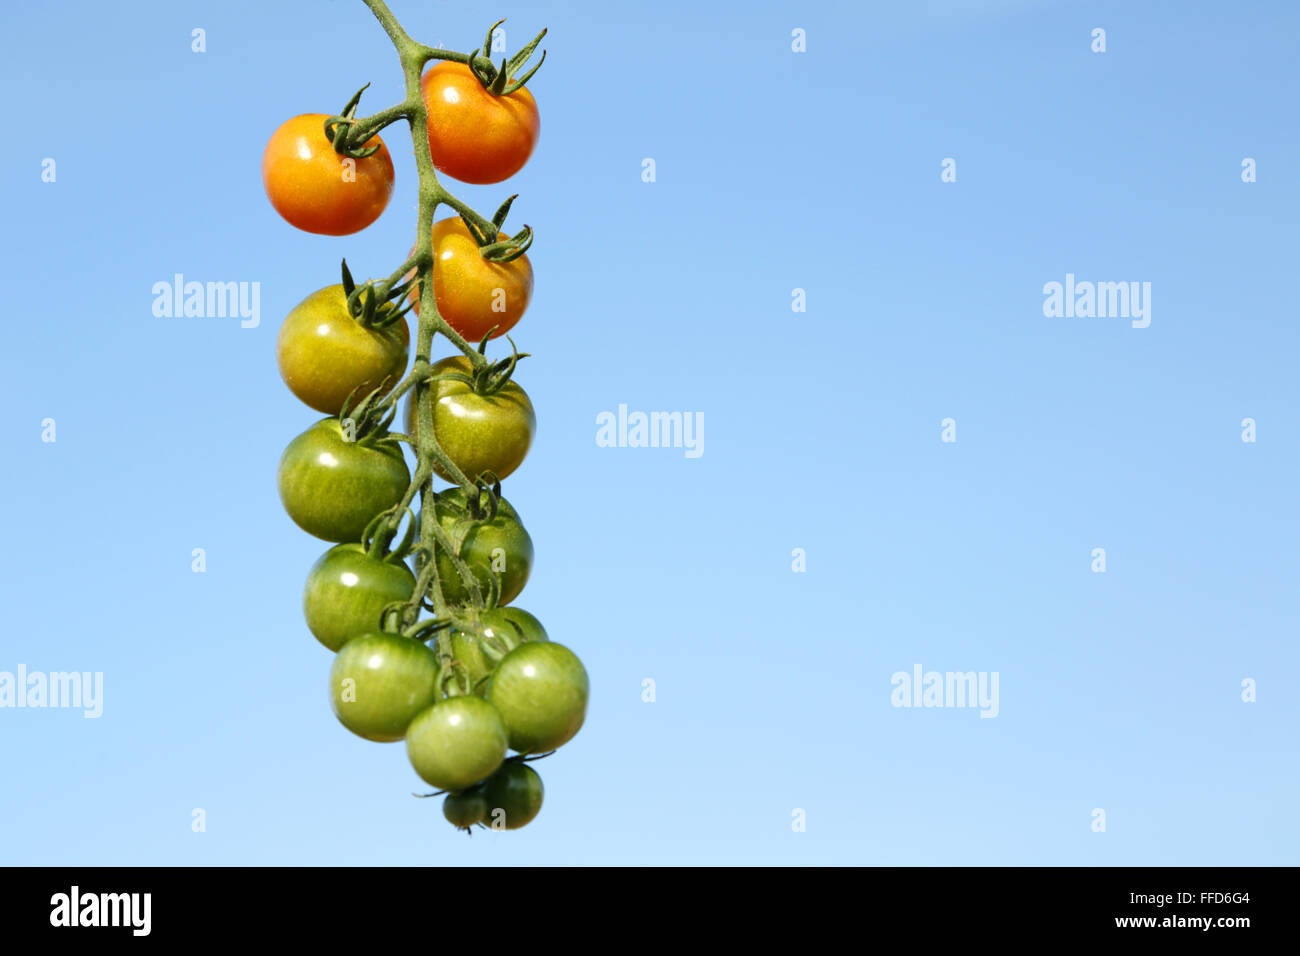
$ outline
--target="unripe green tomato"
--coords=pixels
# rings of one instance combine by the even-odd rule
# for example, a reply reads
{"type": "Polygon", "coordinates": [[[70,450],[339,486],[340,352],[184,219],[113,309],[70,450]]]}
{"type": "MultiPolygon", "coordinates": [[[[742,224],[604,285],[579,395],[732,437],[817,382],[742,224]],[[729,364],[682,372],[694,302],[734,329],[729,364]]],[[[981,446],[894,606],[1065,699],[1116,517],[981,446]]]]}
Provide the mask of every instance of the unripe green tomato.
{"type": "Polygon", "coordinates": [[[540,776],[527,764],[517,761],[511,761],[506,763],[483,784],[482,791],[486,804],[486,810],[483,820],[484,824],[493,829],[513,830],[525,826],[535,818],[541,809],[544,795],[544,788],[540,776]]]}
{"type": "MultiPolygon", "coordinates": [[[[434,429],[439,445],[455,465],[472,481],[488,471],[503,480],[517,469],[527,455],[536,427],[535,413],[528,395],[512,378],[496,394],[479,395],[467,384],[451,379],[432,383],[432,406],[434,429]]],[[[472,366],[464,356],[452,356],[434,363],[431,370],[434,375],[449,371],[471,374],[472,366]]],[[[418,438],[417,393],[414,389],[408,397],[405,419],[408,434],[418,438]]],[[[433,465],[436,475],[448,481],[454,480],[439,462],[433,465]]]]}
{"type": "Polygon", "coordinates": [[[376,742],[393,742],[402,739],[415,716],[432,705],[438,694],[438,660],[435,653],[419,641],[388,633],[370,633],[354,637],[345,644],[335,657],[330,673],[330,700],[335,714],[343,725],[359,736],[376,742]]]}
{"type": "Polygon", "coordinates": [[[495,708],[479,696],[463,695],[441,700],[419,713],[411,722],[406,732],[407,753],[413,767],[424,781],[439,789],[460,790],[482,781],[500,766],[506,754],[507,744],[505,727],[495,708]]]}
{"type": "Polygon", "coordinates": [[[486,697],[498,710],[508,730],[510,747],[521,753],[537,753],[555,749],[572,739],[584,723],[589,691],[588,676],[577,655],[562,645],[550,641],[520,644],[498,664],[489,682],[486,697]]]}
{"type": "Polygon", "coordinates": [[[486,687],[481,683],[491,672],[493,666],[483,653],[478,636],[472,632],[453,628],[451,635],[452,654],[463,666],[469,681],[469,686],[475,694],[482,696],[486,687]]]}
{"type": "Polygon", "coordinates": [[[494,661],[507,653],[519,644],[531,640],[547,641],[546,633],[537,619],[527,612],[513,608],[478,609],[467,608],[459,615],[457,624],[451,631],[452,654],[463,666],[473,692],[481,696],[486,693],[486,678],[494,668],[494,661]],[[484,646],[485,642],[498,653],[496,658],[484,646]]]}
{"type": "Polygon", "coordinates": [[[277,477],[279,494],[286,512],[304,531],[328,541],[341,542],[359,541],[370,521],[379,513],[399,503],[410,481],[410,474],[400,449],[390,442],[367,445],[346,441],[338,419],[329,418],[316,423],[294,439],[282,454],[277,477]]]}
{"type": "Polygon", "coordinates": [[[444,817],[457,828],[467,829],[483,820],[487,812],[487,802],[481,790],[474,789],[446,795],[443,805],[444,817]]]}
{"type": "Polygon", "coordinates": [[[382,611],[390,603],[408,601],[415,586],[415,577],[405,563],[378,559],[371,556],[358,543],[344,543],[332,548],[319,558],[309,572],[303,594],[303,608],[308,627],[322,645],[337,652],[349,638],[380,629],[382,611]]]}
{"type": "MultiPolygon", "coordinates": [[[[488,593],[492,573],[496,574],[500,587],[498,604],[507,604],[522,591],[529,577],[534,556],[532,541],[509,502],[501,497],[494,520],[476,522],[466,530],[458,554],[468,565],[484,596],[488,593]]],[[[458,521],[464,520],[466,498],[462,488],[453,488],[438,494],[435,499],[435,512],[444,531],[453,537],[458,521]]],[[[438,549],[439,575],[447,601],[452,604],[467,604],[470,600],[469,592],[447,553],[438,549]]]]}
{"type": "Polygon", "coordinates": [[[514,625],[520,634],[522,642],[539,641],[544,642],[549,640],[548,634],[538,619],[528,611],[514,606],[508,606],[495,609],[489,613],[494,614],[514,625]]]}

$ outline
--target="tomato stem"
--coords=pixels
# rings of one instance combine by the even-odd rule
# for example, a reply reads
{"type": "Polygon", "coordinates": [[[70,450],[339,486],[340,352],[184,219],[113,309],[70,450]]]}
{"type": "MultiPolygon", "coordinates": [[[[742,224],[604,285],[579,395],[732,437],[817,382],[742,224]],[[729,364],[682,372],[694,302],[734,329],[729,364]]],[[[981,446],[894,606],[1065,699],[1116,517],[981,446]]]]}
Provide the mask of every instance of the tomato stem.
{"type": "MultiPolygon", "coordinates": [[[[383,0],[364,0],[395,46],[405,75],[405,101],[350,125],[347,145],[360,145],[389,124],[405,118],[410,127],[418,174],[419,202],[416,245],[407,261],[376,289],[374,295],[387,294],[414,269],[419,291],[419,315],[413,369],[381,404],[384,409],[393,407],[402,395],[414,388],[417,427],[414,442],[418,467],[401,505],[408,508],[417,492],[421,497],[420,546],[424,559],[410,604],[418,610],[427,594],[439,619],[450,614],[438,574],[438,549],[445,551],[477,607],[484,601],[477,581],[437,521],[432,478],[435,463],[469,494],[477,493],[477,486],[449,458],[438,443],[434,432],[431,375],[432,342],[441,333],[466,355],[474,371],[488,367],[489,361],[444,321],[437,307],[433,276],[432,223],[438,207],[444,203],[482,226],[495,239],[494,225],[440,185],[428,146],[428,118],[421,87],[423,69],[430,60],[451,60],[473,66],[492,66],[487,58],[424,46],[411,39],[383,0]]],[[[439,653],[450,657],[449,637],[439,634],[439,653]]]]}

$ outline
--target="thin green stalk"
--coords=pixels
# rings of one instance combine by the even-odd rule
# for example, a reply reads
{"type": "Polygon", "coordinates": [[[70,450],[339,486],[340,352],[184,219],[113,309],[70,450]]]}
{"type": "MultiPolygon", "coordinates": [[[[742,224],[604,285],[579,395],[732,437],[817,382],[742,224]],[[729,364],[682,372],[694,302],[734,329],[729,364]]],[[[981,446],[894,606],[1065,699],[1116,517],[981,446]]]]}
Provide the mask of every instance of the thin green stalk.
{"type": "Polygon", "coordinates": [[[364,133],[378,120],[401,116],[409,122],[417,165],[419,205],[415,248],[400,273],[415,267],[420,289],[418,326],[413,370],[399,386],[398,395],[416,387],[416,473],[404,501],[408,506],[417,490],[421,497],[420,543],[427,557],[411,602],[417,606],[427,591],[431,595],[438,617],[447,615],[447,605],[437,573],[437,548],[445,550],[476,604],[483,602],[475,577],[452,547],[436,518],[432,477],[434,460],[468,493],[477,489],[437,444],[433,427],[432,390],[429,383],[433,337],[441,332],[468,357],[474,369],[482,368],[488,360],[443,320],[437,308],[433,279],[432,222],[438,206],[444,202],[455,208],[465,206],[440,185],[428,146],[427,114],[420,85],[424,67],[431,58],[469,63],[469,56],[427,47],[412,40],[382,0],[364,0],[394,44],[405,76],[405,102],[359,122],[353,130],[364,133]]]}

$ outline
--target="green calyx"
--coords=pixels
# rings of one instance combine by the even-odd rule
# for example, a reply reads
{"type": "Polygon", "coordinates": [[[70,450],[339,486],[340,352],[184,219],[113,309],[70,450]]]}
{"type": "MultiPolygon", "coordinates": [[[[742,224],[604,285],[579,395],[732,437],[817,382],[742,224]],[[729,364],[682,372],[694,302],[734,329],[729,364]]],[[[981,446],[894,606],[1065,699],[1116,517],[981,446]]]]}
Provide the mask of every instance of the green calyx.
{"type": "Polygon", "coordinates": [[[363,533],[360,543],[364,551],[373,559],[399,565],[412,553],[415,541],[416,527],[415,515],[410,509],[399,505],[380,513],[373,518],[363,533]],[[405,516],[411,519],[396,546],[392,546],[392,541],[405,516]]]}
{"type": "MultiPolygon", "coordinates": [[[[511,355],[495,362],[482,364],[470,373],[452,370],[445,370],[429,376],[427,380],[431,383],[442,381],[455,381],[469,386],[476,394],[488,396],[498,393],[510,382],[519,361],[530,356],[530,353],[519,353],[512,339],[506,336],[512,347],[511,355]]],[[[494,326],[483,338],[478,349],[480,355],[485,355],[486,345],[496,327],[494,326]]]]}
{"type": "Polygon", "coordinates": [[[366,328],[378,330],[392,325],[403,318],[414,306],[414,297],[408,298],[408,294],[416,281],[416,277],[402,278],[404,269],[377,285],[372,279],[357,285],[344,258],[341,266],[342,284],[346,297],[348,311],[359,324],[366,328]]]}
{"type": "Polygon", "coordinates": [[[389,432],[389,427],[396,414],[396,405],[381,401],[382,388],[375,388],[354,405],[355,390],[345,401],[338,415],[338,419],[344,440],[368,447],[378,447],[382,442],[397,448],[398,439],[389,432]]]}
{"type": "Polygon", "coordinates": [[[461,219],[475,241],[483,258],[496,263],[508,263],[524,255],[532,245],[534,233],[530,226],[525,224],[518,233],[503,240],[499,236],[512,205],[518,194],[514,194],[505,200],[494,215],[490,223],[469,208],[459,209],[461,219]]]}
{"type": "Polygon", "coordinates": [[[466,63],[486,90],[494,95],[502,96],[509,95],[522,88],[540,68],[545,59],[547,51],[543,50],[538,62],[522,76],[514,79],[509,78],[526,64],[547,32],[545,28],[533,40],[512,57],[503,60],[499,68],[494,65],[491,59],[493,33],[505,21],[504,17],[489,27],[483,46],[469,54],[466,63]]]}
{"type": "Polygon", "coordinates": [[[330,140],[335,151],[341,155],[355,159],[365,158],[379,150],[379,145],[367,147],[352,144],[353,127],[357,125],[355,114],[361,95],[370,84],[366,83],[348,102],[339,114],[328,117],[324,124],[325,136],[330,140]]]}

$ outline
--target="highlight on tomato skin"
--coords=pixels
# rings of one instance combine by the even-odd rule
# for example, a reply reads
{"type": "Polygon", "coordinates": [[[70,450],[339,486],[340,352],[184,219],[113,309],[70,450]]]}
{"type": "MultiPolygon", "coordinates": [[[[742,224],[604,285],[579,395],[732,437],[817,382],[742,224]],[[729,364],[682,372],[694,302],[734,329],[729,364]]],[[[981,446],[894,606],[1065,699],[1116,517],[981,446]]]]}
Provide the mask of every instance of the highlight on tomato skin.
{"type": "Polygon", "coordinates": [[[377,134],[364,145],[380,147],[373,154],[355,159],[338,154],[323,130],[328,115],[309,113],[290,118],[271,135],[264,152],[262,163],[263,185],[271,204],[286,221],[300,230],[316,234],[340,236],[356,233],[371,225],[387,207],[394,186],[394,168],[388,149],[377,134]]]}
{"type": "Polygon", "coordinates": [[[422,77],[421,86],[428,117],[428,137],[430,153],[437,170],[462,182],[479,185],[499,183],[517,173],[528,161],[540,136],[540,117],[536,101],[526,86],[506,95],[495,95],[487,90],[466,64],[444,60],[431,67],[422,77]]]}

